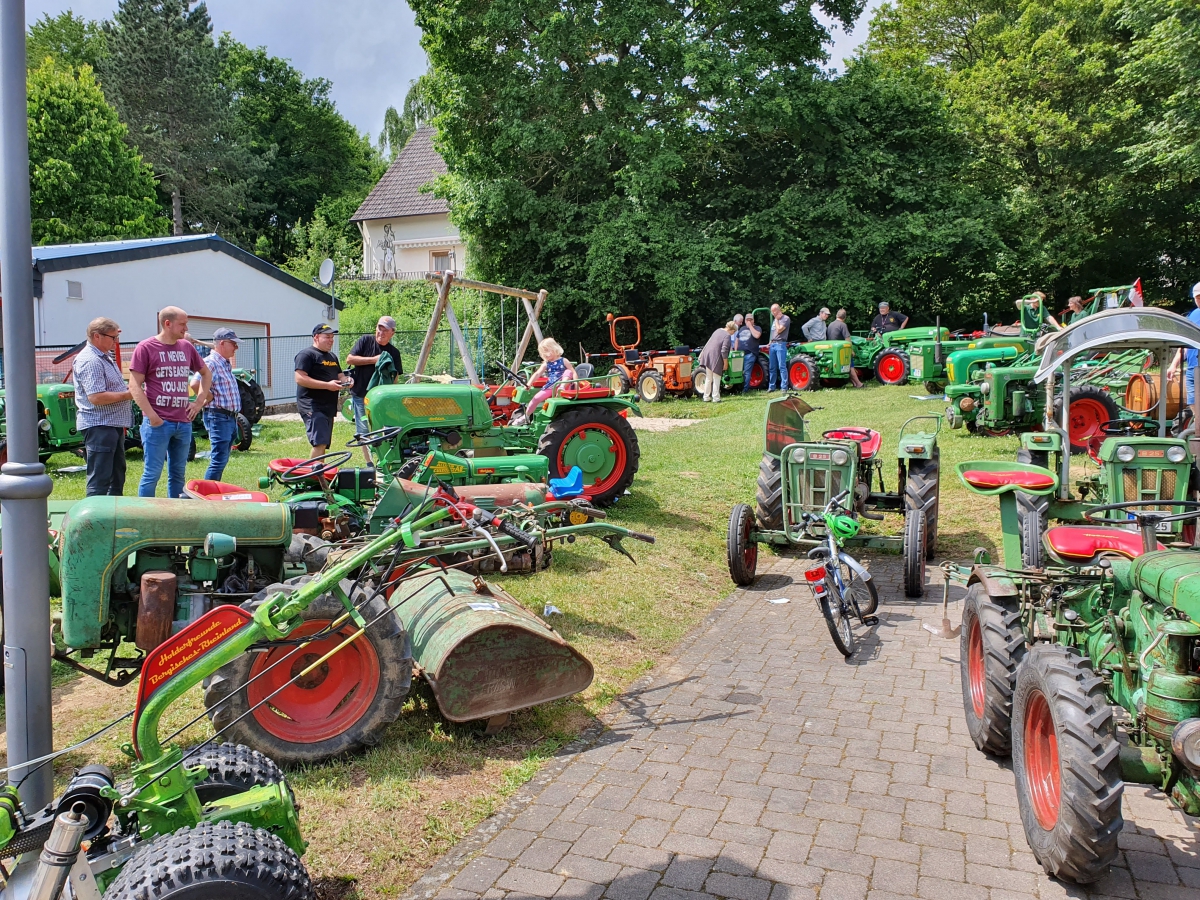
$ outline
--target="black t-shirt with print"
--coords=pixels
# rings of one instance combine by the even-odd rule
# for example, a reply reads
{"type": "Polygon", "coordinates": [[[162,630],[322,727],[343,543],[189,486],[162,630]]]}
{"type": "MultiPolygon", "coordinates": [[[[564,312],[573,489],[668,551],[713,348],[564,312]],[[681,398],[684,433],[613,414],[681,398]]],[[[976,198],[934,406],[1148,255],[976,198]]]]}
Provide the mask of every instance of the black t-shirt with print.
{"type": "MultiPolygon", "coordinates": [[[[310,346],[299,352],[295,357],[294,370],[303,372],[318,381],[329,382],[336,381],[340,375],[341,367],[337,356],[330,352],[323,352],[314,346],[310,346]]],[[[317,407],[335,412],[338,405],[338,392],[325,389],[312,390],[302,385],[297,385],[297,399],[309,399],[317,407]]]]}
{"type": "Polygon", "coordinates": [[[879,333],[887,333],[898,330],[901,328],[905,318],[902,314],[892,311],[885,315],[877,315],[872,322],[872,329],[879,333]]]}
{"type": "MultiPolygon", "coordinates": [[[[376,357],[385,352],[391,356],[397,375],[403,374],[402,362],[399,350],[392,344],[383,345],[379,344],[374,335],[362,335],[350,351],[351,356],[376,357]]],[[[376,365],[368,365],[354,366],[351,370],[351,375],[353,379],[352,394],[357,397],[365,396],[370,381],[375,372],[376,365]]]]}

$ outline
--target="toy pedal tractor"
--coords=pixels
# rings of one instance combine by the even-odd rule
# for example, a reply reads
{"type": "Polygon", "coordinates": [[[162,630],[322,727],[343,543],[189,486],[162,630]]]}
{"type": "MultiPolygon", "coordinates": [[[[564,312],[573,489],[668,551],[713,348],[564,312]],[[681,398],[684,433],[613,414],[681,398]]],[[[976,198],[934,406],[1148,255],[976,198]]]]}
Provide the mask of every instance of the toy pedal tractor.
{"type": "Polygon", "coordinates": [[[923,595],[925,588],[925,565],[935,552],[940,494],[940,462],[937,439],[941,419],[936,415],[912,417],[901,428],[897,449],[896,490],[887,491],[881,454],[882,436],[874,430],[849,427],[825,431],[820,440],[808,440],[804,418],[813,408],[795,394],[769,401],[766,416],[766,437],[757,486],[755,515],[739,504],[731,515],[727,544],[731,576],[736,583],[747,584],[754,580],[758,542],[786,545],[814,546],[823,538],[809,531],[800,513],[819,514],[833,496],[850,489],[852,513],[869,519],[882,520],[884,510],[904,515],[904,534],[894,537],[860,533],[846,542],[848,546],[864,546],[901,551],[904,557],[905,591],[910,598],[923,595]],[[915,423],[928,420],[936,423],[933,432],[909,429],[915,423]]]}
{"type": "Polygon", "coordinates": [[[962,482],[975,494],[999,495],[1005,565],[993,565],[981,550],[973,566],[947,567],[947,574],[967,587],[960,644],[964,711],[968,731],[977,747],[998,756],[1012,755],[1020,817],[1032,852],[1050,876],[1082,883],[1099,880],[1117,857],[1124,781],[1154,785],[1190,816],[1200,814],[1200,592],[1191,586],[1200,579],[1200,554],[1162,548],[1157,536],[1173,522],[1200,518],[1200,503],[1184,501],[1165,505],[1158,499],[1107,504],[1086,510],[1087,524],[1055,526],[1044,534],[1045,565],[1039,570],[1022,569],[1016,498],[1020,493],[1051,494],[1059,487],[1056,474],[1038,466],[993,462],[966,462],[957,467],[962,482]],[[1125,709],[1128,718],[1118,726],[1111,710],[1114,704],[1125,709]]]}

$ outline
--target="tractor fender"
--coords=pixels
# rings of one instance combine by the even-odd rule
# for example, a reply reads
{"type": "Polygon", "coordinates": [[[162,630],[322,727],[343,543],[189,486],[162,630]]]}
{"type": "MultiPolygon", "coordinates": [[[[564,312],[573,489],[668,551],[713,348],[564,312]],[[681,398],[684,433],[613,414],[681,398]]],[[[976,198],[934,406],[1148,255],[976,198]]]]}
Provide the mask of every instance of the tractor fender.
{"type": "Polygon", "coordinates": [[[839,552],[839,560],[848,567],[865,582],[871,581],[871,573],[856,560],[845,553],[839,552]]]}
{"type": "Polygon", "coordinates": [[[1006,570],[990,566],[976,565],[972,567],[971,574],[968,579],[968,586],[979,582],[990,597],[1017,597],[1019,593],[1016,581],[1005,574],[1006,570]]]}

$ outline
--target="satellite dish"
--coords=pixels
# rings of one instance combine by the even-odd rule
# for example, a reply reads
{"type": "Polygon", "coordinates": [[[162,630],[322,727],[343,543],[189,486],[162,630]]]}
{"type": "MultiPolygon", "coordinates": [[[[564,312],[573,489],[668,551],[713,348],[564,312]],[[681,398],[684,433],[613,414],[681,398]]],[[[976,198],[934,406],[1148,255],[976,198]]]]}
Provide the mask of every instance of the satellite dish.
{"type": "Polygon", "coordinates": [[[333,282],[335,266],[332,259],[327,258],[321,263],[318,277],[319,283],[323,286],[328,286],[333,282]]]}

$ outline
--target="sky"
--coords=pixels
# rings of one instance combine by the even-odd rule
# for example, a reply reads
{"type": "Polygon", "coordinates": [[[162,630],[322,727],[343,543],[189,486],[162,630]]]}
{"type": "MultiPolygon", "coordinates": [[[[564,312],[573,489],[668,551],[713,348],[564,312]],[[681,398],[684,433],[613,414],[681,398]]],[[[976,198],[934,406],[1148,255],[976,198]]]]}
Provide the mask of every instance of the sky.
{"type": "MultiPolygon", "coordinates": [[[[401,106],[410,81],[425,72],[426,62],[412,12],[402,0],[207,0],[215,34],[227,31],[248,46],[266,46],[272,55],[287,58],[308,77],[323,77],[333,82],[332,96],[342,114],[360,130],[377,139],[387,106],[401,106]]],[[[31,23],[46,13],[56,15],[66,9],[91,20],[111,17],[118,0],[26,0],[26,18],[31,23]]],[[[870,13],[882,0],[868,0],[867,8],[850,35],[832,28],[834,41],[830,49],[830,67],[841,70],[843,61],[866,36],[870,13]]]]}

